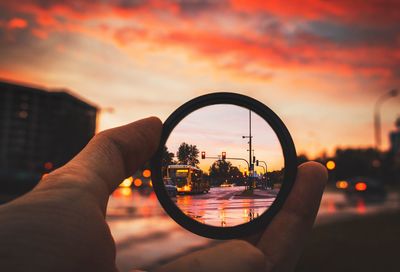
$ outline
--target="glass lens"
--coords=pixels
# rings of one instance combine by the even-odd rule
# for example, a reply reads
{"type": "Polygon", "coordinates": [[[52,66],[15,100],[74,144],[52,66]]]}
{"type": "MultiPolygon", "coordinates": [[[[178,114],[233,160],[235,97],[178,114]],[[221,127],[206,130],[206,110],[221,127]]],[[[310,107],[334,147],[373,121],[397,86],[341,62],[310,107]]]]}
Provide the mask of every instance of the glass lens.
{"type": "Polygon", "coordinates": [[[164,148],[162,164],[162,172],[165,188],[174,203],[188,216],[204,224],[221,227],[232,226],[246,223],[258,217],[268,209],[275,200],[282,184],[284,172],[284,158],[281,146],[275,133],[268,123],[254,112],[242,107],[226,104],[220,104],[205,107],[195,111],[188,115],[174,128],[169,137],[164,148]]]}

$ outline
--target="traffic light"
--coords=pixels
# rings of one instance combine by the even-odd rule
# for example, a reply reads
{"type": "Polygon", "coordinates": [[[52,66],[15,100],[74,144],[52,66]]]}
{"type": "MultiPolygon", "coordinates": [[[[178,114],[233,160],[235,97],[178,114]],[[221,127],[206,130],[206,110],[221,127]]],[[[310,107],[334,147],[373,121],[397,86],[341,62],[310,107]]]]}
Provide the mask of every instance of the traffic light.
{"type": "Polygon", "coordinates": [[[201,159],[205,159],[206,154],[203,150],[201,153],[201,159]]]}
{"type": "Polygon", "coordinates": [[[253,163],[255,163],[256,159],[255,155],[254,157],[253,155],[253,163]]]}
{"type": "Polygon", "coordinates": [[[222,152],[222,160],[225,160],[226,158],[226,152],[222,152]]]}
{"type": "Polygon", "coordinates": [[[256,160],[256,166],[259,166],[259,160],[256,160]]]}

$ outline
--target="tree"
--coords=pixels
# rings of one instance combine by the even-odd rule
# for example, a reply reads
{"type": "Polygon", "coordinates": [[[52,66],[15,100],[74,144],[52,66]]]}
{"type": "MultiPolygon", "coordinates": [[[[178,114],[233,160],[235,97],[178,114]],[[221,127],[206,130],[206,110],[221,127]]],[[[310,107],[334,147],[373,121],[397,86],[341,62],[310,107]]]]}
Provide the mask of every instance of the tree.
{"type": "Polygon", "coordinates": [[[229,174],[231,177],[238,178],[243,177],[243,175],[238,168],[239,167],[233,166],[231,166],[229,170],[229,174]]]}
{"type": "Polygon", "coordinates": [[[239,169],[239,168],[235,166],[231,166],[230,170],[229,171],[229,175],[231,178],[231,182],[235,183],[237,185],[243,185],[244,180],[243,178],[243,174],[239,169]]]}
{"type": "Polygon", "coordinates": [[[298,161],[298,165],[299,165],[308,161],[310,160],[308,159],[307,155],[303,154],[299,154],[301,155],[298,155],[297,159],[298,161]]]}
{"type": "Polygon", "coordinates": [[[267,177],[273,185],[274,184],[282,184],[284,177],[284,168],[280,169],[282,170],[277,170],[270,172],[268,172],[267,177]]]}
{"type": "Polygon", "coordinates": [[[209,175],[212,180],[214,185],[219,185],[225,181],[225,180],[230,179],[230,173],[232,166],[232,165],[229,161],[223,160],[220,160],[216,161],[210,166],[209,171],[209,175]]]}
{"type": "Polygon", "coordinates": [[[173,161],[174,155],[171,151],[170,153],[168,149],[165,145],[163,148],[162,163],[162,167],[167,167],[167,166],[175,163],[173,161]]]}
{"type": "Polygon", "coordinates": [[[178,148],[177,156],[179,164],[189,165],[196,166],[199,162],[198,158],[199,156],[199,151],[196,145],[190,145],[184,142],[178,148]]]}
{"type": "Polygon", "coordinates": [[[176,163],[173,161],[174,155],[171,151],[170,153],[168,149],[165,145],[163,148],[162,159],[162,173],[164,177],[167,175],[167,169],[168,165],[171,165],[176,163]]]}

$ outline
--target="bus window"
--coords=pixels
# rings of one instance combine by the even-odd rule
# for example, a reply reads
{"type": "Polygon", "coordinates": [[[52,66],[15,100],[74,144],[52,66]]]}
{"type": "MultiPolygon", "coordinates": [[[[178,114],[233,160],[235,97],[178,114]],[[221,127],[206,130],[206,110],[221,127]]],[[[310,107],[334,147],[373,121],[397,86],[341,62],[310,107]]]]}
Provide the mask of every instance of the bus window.
{"type": "Polygon", "coordinates": [[[187,169],[177,169],[175,173],[176,177],[185,178],[189,175],[188,174],[189,170],[187,169]]]}

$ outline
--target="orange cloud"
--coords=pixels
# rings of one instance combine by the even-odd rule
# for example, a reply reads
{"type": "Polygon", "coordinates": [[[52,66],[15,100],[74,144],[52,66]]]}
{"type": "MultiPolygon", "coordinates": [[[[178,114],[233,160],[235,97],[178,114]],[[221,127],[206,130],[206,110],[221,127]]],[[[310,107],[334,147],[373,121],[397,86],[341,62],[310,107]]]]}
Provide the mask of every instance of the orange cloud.
{"type": "Polygon", "coordinates": [[[17,18],[12,18],[12,19],[8,21],[7,26],[8,28],[13,29],[22,29],[27,27],[28,25],[27,21],[21,18],[15,17],[17,18]]]}
{"type": "MultiPolygon", "coordinates": [[[[271,69],[306,70],[340,74],[346,76],[360,75],[367,77],[379,77],[388,80],[396,78],[399,72],[397,67],[400,60],[400,56],[397,50],[400,40],[392,41],[388,40],[391,35],[385,25],[390,26],[398,21],[400,10],[397,3],[387,2],[377,5],[369,1],[354,2],[350,1],[329,2],[325,1],[288,2],[276,1],[254,1],[232,0],[224,8],[201,2],[188,8],[187,3],[171,1],[154,1],[135,3],[127,3],[115,0],[107,2],[103,1],[81,2],[78,6],[72,2],[23,0],[18,3],[10,2],[1,5],[16,14],[33,16],[36,24],[29,31],[38,39],[47,39],[51,33],[71,33],[89,36],[124,47],[140,42],[148,43],[160,50],[170,47],[177,47],[212,63],[217,67],[265,80],[271,78],[271,69]],[[381,29],[375,30],[378,34],[389,32],[383,38],[365,37],[351,41],[355,27],[348,22],[357,22],[368,27],[360,33],[369,33],[368,25],[379,19],[381,29]],[[316,20],[325,22],[334,22],[335,25],[309,26],[316,20]]],[[[28,27],[27,21],[21,18],[13,18],[15,27],[28,27]]]]}
{"type": "Polygon", "coordinates": [[[231,57],[229,62],[222,62],[223,67],[231,68],[244,71],[247,66],[256,64],[267,69],[281,68],[290,69],[297,69],[317,71],[329,71],[345,75],[352,76],[356,74],[367,76],[379,76],[385,78],[395,76],[397,64],[400,60],[395,48],[391,48],[384,45],[372,46],[364,45],[360,45],[354,48],[349,48],[332,43],[328,41],[320,41],[318,46],[312,37],[305,38],[297,43],[288,44],[282,37],[275,36],[271,39],[264,37],[246,37],[246,34],[235,36],[226,36],[206,31],[193,31],[171,32],[164,37],[160,37],[159,44],[179,46],[183,48],[189,48],[203,57],[211,59],[218,63],[218,58],[222,58],[227,55],[231,57]]]}

